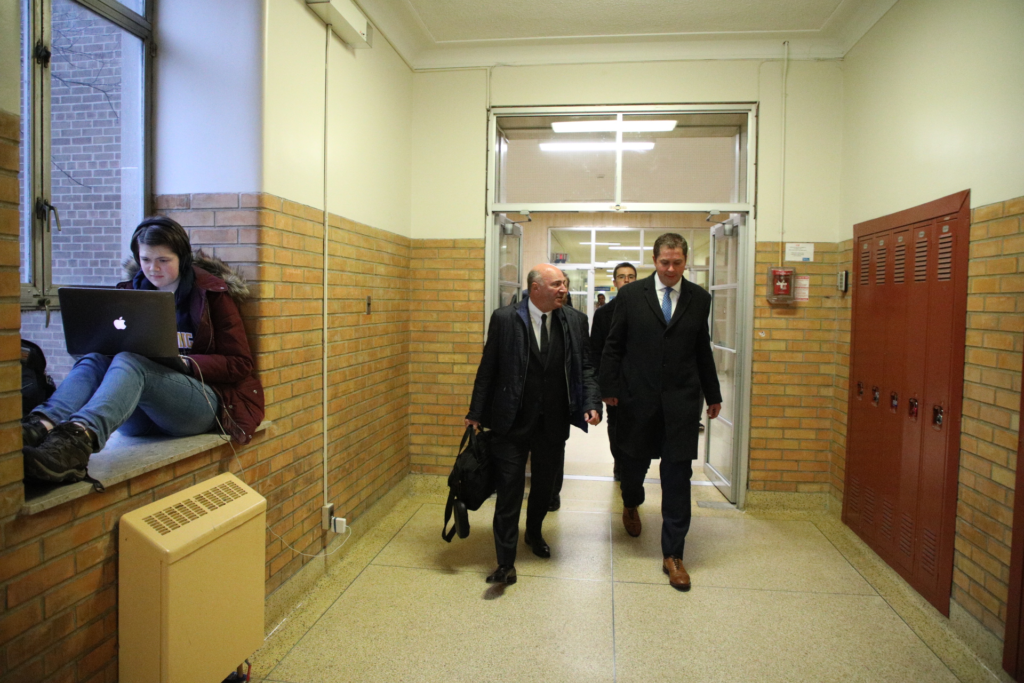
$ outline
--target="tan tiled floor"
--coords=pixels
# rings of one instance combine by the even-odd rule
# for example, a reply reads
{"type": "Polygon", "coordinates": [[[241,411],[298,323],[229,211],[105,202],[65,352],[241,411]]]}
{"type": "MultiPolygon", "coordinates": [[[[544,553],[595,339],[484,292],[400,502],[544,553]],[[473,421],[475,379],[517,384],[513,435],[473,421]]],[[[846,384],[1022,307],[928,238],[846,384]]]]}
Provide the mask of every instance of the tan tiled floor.
{"type": "Polygon", "coordinates": [[[522,545],[517,562],[519,582],[511,587],[488,586],[483,579],[494,567],[490,501],[471,515],[471,536],[446,545],[440,538],[444,499],[422,493],[403,499],[374,529],[367,530],[279,625],[254,658],[254,680],[292,683],[350,681],[687,681],[991,681],[998,680],[944,632],[936,629],[912,600],[880,594],[864,577],[883,573],[885,568],[853,566],[860,556],[856,538],[830,516],[804,513],[760,514],[697,507],[696,500],[723,499],[712,486],[694,486],[694,517],[685,560],[692,576],[693,590],[680,594],[669,587],[660,569],[658,491],[649,485],[642,537],[630,539],[620,525],[621,504],[614,484],[605,481],[566,480],[561,510],[548,516],[544,533],[552,548],[552,559],[538,559],[522,545]]]}

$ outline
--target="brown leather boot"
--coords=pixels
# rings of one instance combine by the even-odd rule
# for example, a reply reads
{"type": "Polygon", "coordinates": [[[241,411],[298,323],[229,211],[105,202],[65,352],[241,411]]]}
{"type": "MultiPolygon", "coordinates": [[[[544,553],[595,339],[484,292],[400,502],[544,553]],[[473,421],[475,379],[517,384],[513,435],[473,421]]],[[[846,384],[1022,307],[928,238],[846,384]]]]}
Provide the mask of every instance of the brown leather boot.
{"type": "Polygon", "coordinates": [[[668,575],[670,584],[673,588],[684,592],[689,590],[691,586],[690,578],[680,558],[670,557],[664,557],[663,566],[664,573],[668,575]]]}
{"type": "Polygon", "coordinates": [[[641,518],[637,507],[624,507],[622,517],[624,527],[628,534],[633,537],[637,537],[641,534],[642,528],[641,518]]]}

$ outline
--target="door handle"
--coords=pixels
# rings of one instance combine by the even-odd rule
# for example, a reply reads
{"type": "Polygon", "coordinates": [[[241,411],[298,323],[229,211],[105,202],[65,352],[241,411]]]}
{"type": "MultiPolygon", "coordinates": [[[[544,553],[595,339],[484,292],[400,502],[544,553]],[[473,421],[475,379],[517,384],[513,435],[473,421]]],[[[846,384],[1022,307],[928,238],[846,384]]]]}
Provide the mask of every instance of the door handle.
{"type": "Polygon", "coordinates": [[[892,411],[895,412],[898,407],[898,393],[894,391],[890,393],[890,406],[892,411]]]}
{"type": "Polygon", "coordinates": [[[872,403],[876,408],[879,404],[880,400],[880,389],[876,386],[872,386],[872,403]]]}
{"type": "Polygon", "coordinates": [[[862,381],[858,381],[856,387],[857,385],[857,398],[862,400],[864,391],[864,385],[862,381]]]}
{"type": "Polygon", "coordinates": [[[918,401],[915,397],[908,400],[908,411],[909,417],[916,421],[918,414],[918,401]]]}
{"type": "Polygon", "coordinates": [[[939,405],[933,405],[933,424],[936,429],[940,429],[943,423],[944,417],[944,409],[939,405]]]}

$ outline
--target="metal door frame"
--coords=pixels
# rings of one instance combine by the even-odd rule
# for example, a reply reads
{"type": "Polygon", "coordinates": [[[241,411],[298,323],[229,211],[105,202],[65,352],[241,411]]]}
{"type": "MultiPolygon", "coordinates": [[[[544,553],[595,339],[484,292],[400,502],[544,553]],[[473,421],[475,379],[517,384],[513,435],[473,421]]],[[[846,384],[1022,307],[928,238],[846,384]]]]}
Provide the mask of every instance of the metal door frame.
{"type": "Polygon", "coordinates": [[[725,480],[709,461],[710,437],[713,423],[708,420],[703,458],[703,469],[715,486],[741,510],[745,505],[746,485],[749,469],[749,415],[751,399],[753,319],[753,278],[755,249],[753,223],[745,213],[733,213],[729,220],[714,226],[711,231],[709,289],[712,294],[712,307],[709,318],[709,330],[712,329],[715,312],[715,302],[713,291],[733,288],[736,292],[736,366],[733,431],[733,472],[728,493],[715,477],[725,480]],[[714,285],[716,264],[715,249],[719,230],[724,230],[728,224],[740,232],[737,242],[737,264],[735,285],[714,285]]]}
{"type": "MultiPolygon", "coordinates": [[[[758,102],[743,103],[722,103],[661,105],[501,107],[488,107],[487,147],[486,208],[484,217],[485,251],[484,326],[486,335],[487,319],[495,308],[498,295],[495,273],[498,261],[498,245],[494,217],[498,213],[545,212],[687,212],[743,214],[746,218],[744,232],[740,237],[739,269],[744,279],[737,296],[738,337],[749,351],[753,347],[755,265],[756,245],[756,214],[758,127],[758,102]],[[654,203],[499,203],[495,193],[498,168],[497,117],[511,115],[550,116],[580,114],[645,113],[728,113],[747,113],[746,160],[746,202],[654,203]]],[[[748,350],[740,364],[736,412],[741,417],[734,426],[734,453],[740,453],[734,477],[737,509],[744,508],[749,474],[749,419],[752,370],[752,355],[748,350]]]]}

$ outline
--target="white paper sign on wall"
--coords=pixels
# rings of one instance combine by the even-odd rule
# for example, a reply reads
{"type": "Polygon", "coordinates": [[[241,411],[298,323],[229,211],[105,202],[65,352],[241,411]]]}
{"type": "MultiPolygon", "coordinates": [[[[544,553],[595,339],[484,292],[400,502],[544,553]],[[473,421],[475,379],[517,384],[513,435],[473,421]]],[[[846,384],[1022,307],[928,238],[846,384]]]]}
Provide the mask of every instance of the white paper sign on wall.
{"type": "Polygon", "coordinates": [[[796,280],[794,294],[795,301],[809,301],[809,286],[810,276],[801,276],[797,275],[796,280]]]}
{"type": "Polygon", "coordinates": [[[785,261],[813,262],[814,258],[814,243],[785,243],[785,261]]]}

